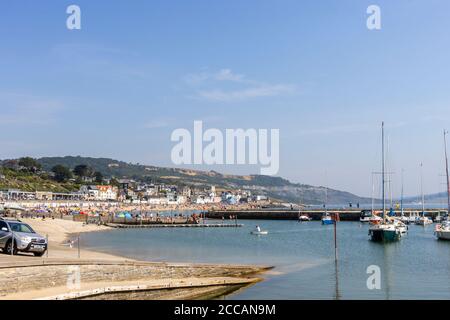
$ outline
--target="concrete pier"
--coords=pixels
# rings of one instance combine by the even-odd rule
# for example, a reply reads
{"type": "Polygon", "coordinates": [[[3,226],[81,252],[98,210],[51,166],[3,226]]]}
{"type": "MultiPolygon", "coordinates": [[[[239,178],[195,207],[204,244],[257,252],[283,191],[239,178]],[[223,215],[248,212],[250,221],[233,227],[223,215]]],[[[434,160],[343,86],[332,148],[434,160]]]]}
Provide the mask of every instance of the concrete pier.
{"type": "MultiPolygon", "coordinates": [[[[314,220],[320,220],[324,213],[323,209],[302,210],[302,211],[286,209],[287,210],[275,209],[272,210],[264,209],[258,210],[211,210],[206,213],[206,218],[216,219],[220,219],[224,218],[226,220],[230,218],[230,216],[235,216],[239,219],[251,219],[274,220],[298,220],[299,215],[307,215],[314,220]]],[[[330,209],[326,211],[331,215],[338,213],[341,221],[359,221],[362,210],[360,209],[330,209]]],[[[441,209],[425,209],[426,215],[434,219],[438,214],[442,215],[447,214],[447,210],[441,209]]],[[[417,214],[421,214],[423,210],[413,209],[404,209],[403,213],[407,216],[417,214]]],[[[394,210],[395,214],[400,217],[401,213],[399,210],[394,210]]],[[[381,215],[381,210],[375,210],[376,215],[381,215]]]]}
{"type": "Polygon", "coordinates": [[[221,223],[209,224],[211,223],[203,224],[141,224],[143,225],[137,224],[127,224],[113,223],[109,223],[105,225],[110,227],[117,228],[209,228],[232,227],[242,227],[243,225],[241,224],[227,223],[219,224],[221,223]]]}

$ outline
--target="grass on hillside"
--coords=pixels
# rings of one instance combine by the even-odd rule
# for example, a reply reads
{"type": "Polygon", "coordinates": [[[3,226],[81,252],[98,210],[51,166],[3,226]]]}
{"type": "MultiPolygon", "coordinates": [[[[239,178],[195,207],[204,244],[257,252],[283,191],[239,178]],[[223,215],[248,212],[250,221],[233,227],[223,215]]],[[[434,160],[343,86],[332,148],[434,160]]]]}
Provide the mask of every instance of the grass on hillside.
{"type": "Polygon", "coordinates": [[[39,175],[27,172],[10,170],[8,169],[2,169],[0,173],[6,177],[0,180],[0,189],[18,189],[24,191],[28,191],[32,192],[37,191],[65,192],[71,192],[79,190],[80,185],[73,182],[67,182],[61,183],[57,182],[47,175],[43,174],[39,175]]]}

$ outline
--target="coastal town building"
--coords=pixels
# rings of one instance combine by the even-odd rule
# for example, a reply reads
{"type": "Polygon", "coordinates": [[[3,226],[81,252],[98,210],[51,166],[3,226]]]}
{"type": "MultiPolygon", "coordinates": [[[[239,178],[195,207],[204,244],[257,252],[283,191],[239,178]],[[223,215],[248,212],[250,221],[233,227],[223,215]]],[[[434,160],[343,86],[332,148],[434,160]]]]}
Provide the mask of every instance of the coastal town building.
{"type": "Polygon", "coordinates": [[[5,200],[39,200],[43,201],[58,200],[84,200],[85,196],[81,193],[77,192],[67,193],[59,193],[43,191],[25,191],[14,189],[10,189],[6,190],[0,190],[0,199],[5,200]]]}
{"type": "Polygon", "coordinates": [[[80,193],[84,195],[86,199],[91,200],[97,200],[104,201],[113,200],[117,200],[118,196],[118,191],[117,187],[114,187],[110,185],[83,185],[80,189],[80,193]]]}
{"type": "Polygon", "coordinates": [[[117,200],[118,190],[117,188],[110,185],[97,185],[98,195],[98,200],[117,200]]]}

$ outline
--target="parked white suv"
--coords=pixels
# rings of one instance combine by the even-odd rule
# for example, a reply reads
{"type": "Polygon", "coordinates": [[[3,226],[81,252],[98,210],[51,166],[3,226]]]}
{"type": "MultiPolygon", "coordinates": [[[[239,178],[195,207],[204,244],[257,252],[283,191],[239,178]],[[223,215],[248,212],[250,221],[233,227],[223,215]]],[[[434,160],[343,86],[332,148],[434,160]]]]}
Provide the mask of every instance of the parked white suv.
{"type": "Polygon", "coordinates": [[[28,252],[32,253],[36,256],[42,256],[47,249],[48,244],[46,238],[38,234],[27,224],[16,219],[0,218],[0,247],[4,253],[11,254],[16,254],[19,252],[28,252]]]}

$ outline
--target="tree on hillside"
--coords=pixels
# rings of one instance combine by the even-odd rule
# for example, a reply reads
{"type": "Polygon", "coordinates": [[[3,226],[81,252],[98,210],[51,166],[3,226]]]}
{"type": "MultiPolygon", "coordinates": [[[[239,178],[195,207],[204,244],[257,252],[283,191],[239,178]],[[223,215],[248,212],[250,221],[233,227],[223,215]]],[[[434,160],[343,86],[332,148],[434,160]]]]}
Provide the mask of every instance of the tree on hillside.
{"type": "Polygon", "coordinates": [[[113,176],[110,180],[110,183],[109,184],[113,186],[119,186],[119,184],[118,180],[114,177],[113,176]]]}
{"type": "Polygon", "coordinates": [[[2,164],[3,167],[8,169],[13,170],[15,171],[19,169],[19,167],[18,160],[12,159],[10,160],[4,160],[2,164]]]}
{"type": "Polygon", "coordinates": [[[79,177],[90,177],[94,174],[94,170],[90,167],[87,165],[81,164],[83,165],[77,165],[74,169],[74,174],[78,176],[79,177]]]}
{"type": "Polygon", "coordinates": [[[30,157],[21,157],[18,162],[19,166],[20,166],[24,167],[27,171],[32,172],[36,172],[42,168],[41,164],[34,159],[30,157]]]}
{"type": "Polygon", "coordinates": [[[103,176],[101,172],[96,172],[94,173],[95,181],[100,184],[103,182],[103,176]]]}
{"type": "Polygon", "coordinates": [[[72,173],[69,168],[66,167],[61,165],[56,165],[52,168],[52,172],[54,173],[54,179],[58,182],[64,182],[72,178],[72,173]]]}

